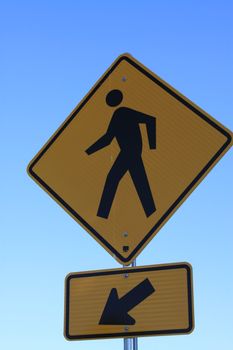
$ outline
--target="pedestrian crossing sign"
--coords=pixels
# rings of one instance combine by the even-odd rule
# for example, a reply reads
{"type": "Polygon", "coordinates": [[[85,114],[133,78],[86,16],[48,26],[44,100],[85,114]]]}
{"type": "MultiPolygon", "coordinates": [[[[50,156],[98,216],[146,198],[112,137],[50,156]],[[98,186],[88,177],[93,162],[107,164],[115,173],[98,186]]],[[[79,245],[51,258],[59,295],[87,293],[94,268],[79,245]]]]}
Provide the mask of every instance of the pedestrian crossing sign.
{"type": "Polygon", "coordinates": [[[128,54],[119,56],[29,164],[28,169],[29,175],[111,254],[122,264],[130,264],[161,228],[232,145],[232,135],[230,131],[161,79],[128,54]]]}

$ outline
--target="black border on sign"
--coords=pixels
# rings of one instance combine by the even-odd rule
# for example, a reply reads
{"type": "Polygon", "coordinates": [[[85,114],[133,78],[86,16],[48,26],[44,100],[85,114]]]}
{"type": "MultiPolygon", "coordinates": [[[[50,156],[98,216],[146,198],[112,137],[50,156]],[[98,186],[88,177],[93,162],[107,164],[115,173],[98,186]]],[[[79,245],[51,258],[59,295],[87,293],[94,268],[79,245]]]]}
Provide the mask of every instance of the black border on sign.
{"type": "Polygon", "coordinates": [[[191,333],[194,328],[193,301],[192,274],[191,267],[187,264],[183,263],[181,264],[154,266],[138,268],[128,268],[112,270],[97,271],[91,272],[71,274],[66,278],[65,291],[65,315],[64,336],[69,340],[85,340],[92,339],[111,338],[144,336],[163,335],[177,335],[182,334],[191,333]],[[188,302],[188,314],[189,324],[187,328],[183,329],[177,329],[157,330],[149,331],[135,332],[127,331],[129,332],[109,333],[98,334],[80,335],[69,335],[69,316],[70,294],[70,281],[75,278],[86,278],[90,277],[103,276],[123,274],[127,273],[132,274],[132,273],[152,271],[166,270],[170,270],[172,269],[185,269],[187,272],[187,280],[188,302]]]}
{"type": "Polygon", "coordinates": [[[231,142],[232,139],[230,134],[209,118],[199,110],[193,106],[181,96],[167,86],[161,81],[148,72],[142,67],[128,57],[123,55],[116,62],[87,96],[85,99],[56,133],[48,143],[29,166],[28,171],[32,177],[36,179],[52,196],[88,230],[122,262],[126,263],[132,260],[141,248],[152,235],[162,224],[184,198],[192,189],[196,184],[211,167],[224,151],[231,142]],[[91,226],[67,203],[32,170],[35,165],[65,129],[95,93],[103,83],[119,64],[123,60],[125,60],[150,79],[177,100],[225,136],[227,140],[214,156],[210,160],[202,170],[189,185],[170,207],[160,219],[146,235],[128,257],[123,256],[91,226]]]}

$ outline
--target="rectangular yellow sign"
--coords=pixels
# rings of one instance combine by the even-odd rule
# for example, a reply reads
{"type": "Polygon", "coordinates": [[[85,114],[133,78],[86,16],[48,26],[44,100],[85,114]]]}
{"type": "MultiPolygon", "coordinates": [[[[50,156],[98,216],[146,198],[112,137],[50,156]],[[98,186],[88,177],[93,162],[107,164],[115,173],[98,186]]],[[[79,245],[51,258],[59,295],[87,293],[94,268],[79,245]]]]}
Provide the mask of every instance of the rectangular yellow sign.
{"type": "Polygon", "coordinates": [[[176,264],[157,265],[138,267],[130,267],[119,269],[73,273],[68,275],[65,282],[65,314],[64,335],[69,340],[78,340],[104,338],[127,337],[157,335],[182,334],[190,333],[194,326],[192,280],[192,267],[186,263],[174,263],[176,264]]]}

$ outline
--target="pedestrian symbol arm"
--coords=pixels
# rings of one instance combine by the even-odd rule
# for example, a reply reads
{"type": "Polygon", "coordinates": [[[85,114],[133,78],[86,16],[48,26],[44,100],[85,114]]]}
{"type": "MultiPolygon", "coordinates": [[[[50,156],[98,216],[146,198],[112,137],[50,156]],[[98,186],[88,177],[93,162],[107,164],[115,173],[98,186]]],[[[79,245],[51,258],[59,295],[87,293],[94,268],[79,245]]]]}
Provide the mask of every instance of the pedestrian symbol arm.
{"type": "Polygon", "coordinates": [[[150,149],[156,149],[156,118],[152,116],[136,111],[135,116],[137,116],[138,122],[138,123],[142,123],[146,124],[147,133],[150,149]]]}
{"type": "Polygon", "coordinates": [[[110,125],[106,133],[101,137],[93,144],[88,148],[86,149],[86,153],[89,155],[109,145],[112,141],[114,137],[114,133],[113,135],[111,124],[110,125]]]}

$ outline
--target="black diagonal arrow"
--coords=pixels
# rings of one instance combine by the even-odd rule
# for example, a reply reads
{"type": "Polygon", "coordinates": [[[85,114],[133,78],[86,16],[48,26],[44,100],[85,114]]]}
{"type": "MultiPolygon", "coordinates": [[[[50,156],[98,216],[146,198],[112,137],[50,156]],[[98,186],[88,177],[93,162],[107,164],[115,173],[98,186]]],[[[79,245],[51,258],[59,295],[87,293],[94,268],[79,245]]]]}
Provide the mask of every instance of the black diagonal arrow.
{"type": "Polygon", "coordinates": [[[116,288],[112,288],[107,301],[101,317],[99,323],[103,325],[133,325],[136,321],[127,313],[132,309],[156,291],[150,282],[148,278],[143,281],[121,298],[119,299],[117,290],[116,288]]]}

